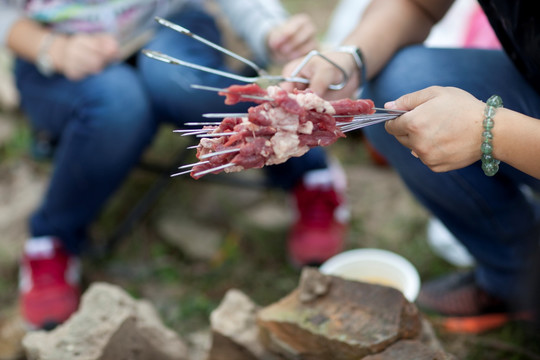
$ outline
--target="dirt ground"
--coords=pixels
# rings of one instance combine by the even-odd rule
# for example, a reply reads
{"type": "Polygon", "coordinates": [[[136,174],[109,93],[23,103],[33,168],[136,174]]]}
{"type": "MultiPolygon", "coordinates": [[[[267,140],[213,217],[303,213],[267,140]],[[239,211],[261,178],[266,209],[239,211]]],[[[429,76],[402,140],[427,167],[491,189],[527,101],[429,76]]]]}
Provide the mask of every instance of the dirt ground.
{"type": "MultiPolygon", "coordinates": [[[[209,314],[219,303],[227,290],[234,287],[241,290],[261,305],[269,304],[285,295],[297,285],[299,272],[288,264],[284,251],[287,232],[293,216],[288,195],[278,190],[192,180],[188,178],[161,179],[154,173],[137,169],[108,205],[92,229],[95,253],[85,259],[83,268],[85,285],[98,280],[120,285],[134,296],[149,299],[159,312],[167,325],[185,337],[207,329],[209,314]],[[106,254],[98,251],[111,242],[111,237],[156,180],[164,185],[133,225],[106,254]]],[[[347,239],[347,248],[376,247],[394,251],[409,259],[417,268],[423,281],[455,268],[434,255],[426,243],[426,226],[429,216],[410,195],[394,172],[389,168],[375,165],[367,152],[361,134],[356,133],[328,148],[329,153],[341,162],[347,174],[348,186],[347,197],[352,213],[350,229],[347,239]]],[[[15,359],[22,331],[16,315],[17,269],[18,254],[26,236],[26,219],[38,202],[44,190],[50,170],[50,162],[38,163],[28,155],[30,136],[24,117],[15,110],[4,108],[0,113],[0,135],[0,288],[0,359],[15,359]]],[[[447,350],[462,359],[540,359],[539,337],[520,322],[512,323],[496,331],[480,335],[449,334],[437,325],[437,319],[433,318],[436,329],[447,350]]],[[[145,159],[153,163],[168,164],[174,160],[174,154],[185,146],[165,127],[145,159]]],[[[315,0],[310,1],[288,0],[284,4],[293,12],[306,11],[321,25],[320,36],[328,23],[330,14],[337,1],[315,0]]],[[[260,171],[249,171],[240,175],[241,179],[252,183],[261,177],[260,171]]]]}

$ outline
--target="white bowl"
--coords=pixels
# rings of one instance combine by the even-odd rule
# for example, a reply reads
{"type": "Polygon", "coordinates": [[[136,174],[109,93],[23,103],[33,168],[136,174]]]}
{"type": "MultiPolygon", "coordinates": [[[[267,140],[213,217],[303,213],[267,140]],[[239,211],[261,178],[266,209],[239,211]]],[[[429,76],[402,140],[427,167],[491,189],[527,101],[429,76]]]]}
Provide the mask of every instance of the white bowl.
{"type": "Polygon", "coordinates": [[[420,288],[420,277],[415,267],[405,258],[395,253],[386,250],[365,248],[367,249],[357,249],[343,252],[327,260],[319,269],[324,274],[339,276],[346,279],[360,281],[393,287],[401,291],[408,300],[412,303],[416,298],[420,288]]]}

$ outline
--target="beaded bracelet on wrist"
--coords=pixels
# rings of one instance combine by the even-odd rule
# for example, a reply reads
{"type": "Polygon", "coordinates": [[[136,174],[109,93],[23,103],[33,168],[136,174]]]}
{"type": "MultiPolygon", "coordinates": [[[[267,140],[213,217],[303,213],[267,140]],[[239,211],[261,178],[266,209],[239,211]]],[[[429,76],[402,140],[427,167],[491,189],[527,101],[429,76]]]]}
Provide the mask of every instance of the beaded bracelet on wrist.
{"type": "Polygon", "coordinates": [[[482,157],[481,155],[482,168],[486,176],[493,176],[498,172],[500,161],[494,158],[492,154],[493,152],[493,144],[492,146],[493,135],[491,132],[494,126],[494,118],[497,108],[502,107],[503,103],[501,97],[497,95],[493,95],[487,100],[485,109],[484,110],[483,131],[482,135],[483,139],[481,146],[482,157]]]}

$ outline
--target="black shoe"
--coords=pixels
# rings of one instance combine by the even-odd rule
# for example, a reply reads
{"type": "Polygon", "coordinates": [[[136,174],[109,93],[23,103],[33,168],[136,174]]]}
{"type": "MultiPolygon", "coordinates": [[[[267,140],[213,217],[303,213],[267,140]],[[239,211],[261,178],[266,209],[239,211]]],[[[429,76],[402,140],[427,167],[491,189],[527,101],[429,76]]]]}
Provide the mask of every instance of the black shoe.
{"type": "Polygon", "coordinates": [[[454,273],[426,283],[422,286],[416,304],[421,310],[429,314],[440,315],[444,317],[443,324],[448,331],[478,333],[499,327],[523,314],[513,313],[509,303],[487,292],[478,286],[475,279],[473,271],[454,273]]]}

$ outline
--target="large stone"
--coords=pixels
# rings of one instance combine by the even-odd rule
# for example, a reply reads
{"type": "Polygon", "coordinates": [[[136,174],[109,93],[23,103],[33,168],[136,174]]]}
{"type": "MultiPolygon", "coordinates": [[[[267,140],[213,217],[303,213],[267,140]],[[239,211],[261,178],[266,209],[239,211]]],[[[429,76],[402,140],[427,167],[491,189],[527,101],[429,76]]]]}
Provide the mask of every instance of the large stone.
{"type": "Polygon", "coordinates": [[[123,359],[152,360],[182,360],[187,359],[187,348],[177,334],[163,325],[153,307],[146,301],[142,300],[138,301],[132,298],[118,286],[102,283],[94,283],[82,297],[80,309],[66,322],[51,332],[39,331],[28,333],[23,340],[23,345],[29,360],[43,360],[47,359],[64,360],[119,360],[123,359]]]}
{"type": "Polygon", "coordinates": [[[313,269],[304,269],[298,288],[279,301],[260,310],[258,318],[264,340],[268,347],[288,358],[350,360],[356,360],[368,355],[378,353],[402,339],[416,338],[421,332],[421,318],[415,305],[407,301],[400,291],[389,287],[346,280],[337,277],[324,275],[313,269]]]}
{"type": "Polygon", "coordinates": [[[19,313],[16,309],[9,309],[7,312],[6,309],[2,309],[2,313],[0,316],[0,360],[14,360],[23,358],[22,340],[26,333],[26,327],[24,322],[19,313]]]}
{"type": "Polygon", "coordinates": [[[259,332],[256,319],[259,308],[252,300],[240,291],[235,289],[231,289],[226,294],[219,307],[214,310],[210,317],[212,332],[212,346],[207,360],[266,360],[277,359],[271,353],[267,352],[260,341],[259,332]]]}

